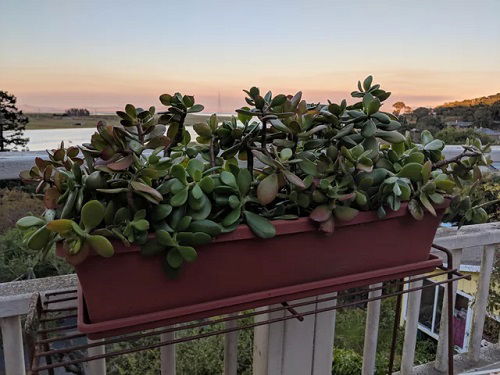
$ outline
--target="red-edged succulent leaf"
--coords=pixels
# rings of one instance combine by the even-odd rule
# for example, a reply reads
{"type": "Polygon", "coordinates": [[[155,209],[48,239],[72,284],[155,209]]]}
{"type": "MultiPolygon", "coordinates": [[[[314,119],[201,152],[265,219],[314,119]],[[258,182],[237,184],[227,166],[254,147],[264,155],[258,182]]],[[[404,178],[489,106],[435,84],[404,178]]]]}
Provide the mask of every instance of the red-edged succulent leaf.
{"type": "Polygon", "coordinates": [[[56,209],[57,207],[57,201],[60,195],[56,187],[50,187],[45,191],[44,198],[44,204],[47,209],[56,209]]]}
{"type": "Polygon", "coordinates": [[[133,155],[129,155],[125,157],[118,160],[114,162],[108,163],[106,166],[110,169],[114,171],[124,170],[128,168],[133,162],[133,155]]]}
{"type": "Polygon", "coordinates": [[[332,212],[328,207],[327,205],[322,205],[317,207],[313,210],[309,216],[313,221],[320,222],[324,222],[332,218],[332,212]]]}
{"type": "Polygon", "coordinates": [[[331,216],[329,219],[325,221],[320,224],[319,229],[323,232],[327,234],[332,234],[334,231],[334,226],[335,228],[333,216],[332,218],[331,216]]]}
{"type": "Polygon", "coordinates": [[[302,189],[305,189],[305,185],[303,181],[298,176],[291,172],[285,169],[284,168],[283,173],[285,177],[288,181],[289,182],[302,189]]]}
{"type": "Polygon", "coordinates": [[[154,198],[158,202],[162,200],[163,196],[155,189],[143,183],[136,181],[132,181],[131,184],[132,188],[136,191],[142,192],[147,194],[154,198]]]}

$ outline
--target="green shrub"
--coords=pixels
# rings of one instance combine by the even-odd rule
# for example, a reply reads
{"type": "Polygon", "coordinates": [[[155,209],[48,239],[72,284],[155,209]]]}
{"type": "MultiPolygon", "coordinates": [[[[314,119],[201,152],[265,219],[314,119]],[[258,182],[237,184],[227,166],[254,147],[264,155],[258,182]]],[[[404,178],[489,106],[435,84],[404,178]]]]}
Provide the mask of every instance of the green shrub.
{"type": "Polygon", "coordinates": [[[362,365],[363,360],[361,355],[353,350],[349,349],[335,348],[334,350],[333,359],[332,374],[337,375],[356,375],[361,373],[362,365]]]}
{"type": "Polygon", "coordinates": [[[448,127],[439,131],[435,134],[436,138],[440,139],[447,144],[455,145],[459,145],[465,143],[468,138],[479,138],[483,144],[494,144],[496,143],[495,139],[487,135],[476,132],[474,129],[459,129],[452,127],[448,127]]]}
{"type": "Polygon", "coordinates": [[[20,230],[13,228],[0,235],[0,282],[5,282],[22,279],[27,279],[53,276],[71,273],[72,269],[62,258],[56,257],[51,251],[44,260],[40,258],[42,254],[38,251],[29,249],[22,244],[22,234],[20,230]]]}
{"type": "MultiPolygon", "coordinates": [[[[223,374],[224,346],[223,336],[217,335],[176,345],[176,369],[178,374],[201,375],[223,374]]],[[[159,349],[154,349],[108,359],[107,370],[110,375],[135,374],[148,375],[157,374],[160,367],[159,349]]],[[[253,329],[239,331],[238,352],[238,374],[245,375],[250,375],[252,371],[253,329]]],[[[114,350],[151,344],[158,342],[158,338],[147,338],[131,343],[114,344],[112,349],[114,350]]],[[[217,330],[224,327],[220,324],[180,332],[179,337],[217,330]]],[[[251,320],[245,320],[242,324],[248,324],[251,320]]]]}

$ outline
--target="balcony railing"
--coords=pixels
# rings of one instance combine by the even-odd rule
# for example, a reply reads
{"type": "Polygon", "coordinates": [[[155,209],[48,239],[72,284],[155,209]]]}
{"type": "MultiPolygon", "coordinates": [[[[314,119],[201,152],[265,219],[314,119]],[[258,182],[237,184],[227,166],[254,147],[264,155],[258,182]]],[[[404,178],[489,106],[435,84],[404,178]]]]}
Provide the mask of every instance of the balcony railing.
{"type": "MultiPolygon", "coordinates": [[[[301,374],[321,375],[331,373],[336,314],[334,310],[304,317],[303,321],[292,319],[261,326],[254,328],[253,374],[257,375],[272,374],[301,374]]],[[[468,255],[471,251],[480,257],[479,276],[472,311],[471,333],[468,338],[468,352],[457,357],[456,369],[464,369],[462,359],[468,359],[467,363],[477,363],[481,358],[481,344],[486,315],[491,276],[494,264],[495,252],[500,242],[500,222],[463,227],[459,231],[455,228],[439,228],[434,242],[453,251],[454,268],[468,269],[468,255]]],[[[6,375],[24,374],[26,370],[23,338],[22,317],[27,314],[31,297],[35,293],[45,293],[75,288],[77,280],[75,274],[41,279],[22,281],[0,284],[0,318],[6,375]]],[[[406,294],[406,313],[402,320],[405,332],[400,374],[406,375],[414,373],[415,349],[422,290],[406,294]]],[[[368,302],[363,357],[363,374],[374,374],[381,300],[368,302]]],[[[431,373],[431,368],[446,372],[447,336],[446,298],[443,302],[436,359],[423,373],[431,373]]],[[[231,332],[224,335],[224,375],[236,374],[238,353],[238,332],[231,332]]],[[[175,375],[175,345],[160,347],[161,375],[175,375]]],[[[105,358],[86,363],[87,373],[98,375],[107,373],[105,358]]],[[[255,320],[274,318],[290,314],[282,310],[257,316],[255,320]]],[[[106,348],[102,345],[93,347],[88,355],[102,354],[106,348]]],[[[419,280],[410,280],[409,288],[419,287],[423,282],[419,280]]],[[[317,309],[337,302],[333,301],[317,303],[317,309]]],[[[161,340],[171,340],[173,333],[164,333],[161,340]]],[[[225,328],[231,328],[234,322],[228,321],[225,328]]],[[[370,296],[374,297],[381,291],[373,291],[370,296]]],[[[303,312],[298,306],[297,313],[303,312]]]]}

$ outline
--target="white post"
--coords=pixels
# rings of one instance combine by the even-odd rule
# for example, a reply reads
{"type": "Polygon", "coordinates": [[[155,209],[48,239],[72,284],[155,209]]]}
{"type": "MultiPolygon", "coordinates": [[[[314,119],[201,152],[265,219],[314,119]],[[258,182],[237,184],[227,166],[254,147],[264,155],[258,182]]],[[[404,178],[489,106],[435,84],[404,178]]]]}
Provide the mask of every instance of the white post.
{"type": "MultiPolygon", "coordinates": [[[[176,353],[175,344],[170,344],[172,345],[167,345],[160,347],[160,355],[161,375],[176,375],[176,353]]],[[[160,335],[160,341],[164,342],[176,339],[175,338],[175,332],[168,332],[160,335]]]]}
{"type": "MultiPolygon", "coordinates": [[[[375,372],[376,356],[377,350],[378,330],[380,314],[381,299],[369,302],[368,301],[367,307],[366,322],[364,342],[362,372],[363,375],[373,375],[375,372]]],[[[382,289],[378,289],[370,292],[369,291],[368,298],[373,298],[380,297],[382,293],[382,289]]],[[[370,286],[373,288],[377,288],[382,286],[382,283],[378,283],[370,286]]]]}
{"type": "MultiPolygon", "coordinates": [[[[234,331],[225,334],[224,337],[224,375],[237,375],[238,361],[238,343],[239,331],[234,331]]],[[[225,323],[225,328],[228,329],[236,328],[239,323],[235,320],[230,320],[225,323]]],[[[231,315],[234,316],[234,314],[231,315]]]]}
{"type": "Polygon", "coordinates": [[[21,320],[19,315],[15,316],[0,318],[0,325],[2,333],[3,346],[6,374],[7,375],[18,375],[25,374],[25,367],[21,321],[21,320]]]}
{"type": "MultiPolygon", "coordinates": [[[[86,370],[89,374],[102,375],[106,375],[106,362],[105,358],[97,359],[98,360],[90,361],[85,363],[86,370]]],[[[105,354],[105,344],[103,339],[97,340],[92,340],[88,339],[89,344],[97,342],[103,342],[103,345],[88,348],[88,357],[93,356],[105,354]]]]}
{"type": "Polygon", "coordinates": [[[486,312],[488,300],[490,281],[495,255],[495,244],[484,246],[479,276],[478,287],[475,299],[473,320],[472,322],[470,342],[468,357],[475,362],[479,361],[480,352],[486,312]]]}
{"type": "MultiPolygon", "coordinates": [[[[313,350],[313,368],[312,375],[331,374],[332,370],[333,352],[335,332],[336,310],[332,310],[321,313],[316,316],[316,324],[314,336],[315,337],[313,350]]],[[[317,308],[320,309],[337,306],[337,298],[324,302],[317,303],[317,308]]],[[[319,298],[332,297],[336,297],[338,292],[332,292],[334,293],[320,296],[319,298]]]]}
{"type": "MultiPolygon", "coordinates": [[[[331,373],[335,312],[329,311],[319,314],[313,314],[305,316],[302,322],[295,318],[284,321],[257,327],[254,331],[254,346],[253,375],[321,375],[331,373]]],[[[294,308],[299,313],[308,312],[316,308],[324,308],[336,305],[336,301],[332,300],[294,308]]],[[[256,321],[291,316],[289,311],[279,311],[256,317],[256,321]]],[[[312,301],[322,298],[336,296],[335,293],[291,302],[290,304],[306,301],[312,301]]]]}
{"type": "MultiPolygon", "coordinates": [[[[418,320],[420,309],[421,297],[422,291],[419,290],[408,293],[407,298],[407,309],[405,331],[400,373],[403,375],[409,375],[413,374],[413,369],[417,336],[418,320]]],[[[417,280],[415,281],[410,281],[408,288],[410,289],[422,287],[423,281],[421,280],[417,280]]],[[[411,280],[416,277],[410,277],[411,280]]]]}
{"type": "MultiPolygon", "coordinates": [[[[445,290],[442,307],[440,324],[439,337],[436,355],[436,358],[434,366],[436,370],[443,372],[448,370],[448,318],[447,312],[448,308],[447,297],[446,299],[448,285],[445,285],[445,290]]],[[[461,249],[452,249],[453,259],[452,267],[455,269],[459,269],[461,262],[463,250],[461,249]]],[[[454,282],[452,286],[453,296],[453,302],[452,311],[454,311],[455,301],[456,298],[457,282],[454,282]]]]}

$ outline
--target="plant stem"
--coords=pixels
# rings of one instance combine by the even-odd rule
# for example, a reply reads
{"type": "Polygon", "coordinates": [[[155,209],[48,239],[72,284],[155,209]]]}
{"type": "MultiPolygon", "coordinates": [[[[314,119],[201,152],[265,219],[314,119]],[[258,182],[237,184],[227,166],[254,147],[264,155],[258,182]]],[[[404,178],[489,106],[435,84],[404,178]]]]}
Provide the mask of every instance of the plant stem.
{"type": "Polygon", "coordinates": [[[216,166],[215,159],[214,141],[213,136],[210,141],[210,147],[209,145],[210,155],[210,163],[212,168],[216,166]]]}
{"type": "Polygon", "coordinates": [[[482,154],[479,152],[470,152],[467,150],[465,150],[458,155],[449,159],[442,160],[437,162],[433,164],[433,168],[440,168],[454,162],[459,162],[462,158],[467,157],[479,156],[482,154]]]}
{"type": "Polygon", "coordinates": [[[246,151],[247,153],[247,168],[250,173],[253,179],[254,160],[254,156],[252,152],[251,151],[250,147],[247,147],[246,151]]]}

